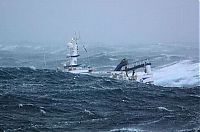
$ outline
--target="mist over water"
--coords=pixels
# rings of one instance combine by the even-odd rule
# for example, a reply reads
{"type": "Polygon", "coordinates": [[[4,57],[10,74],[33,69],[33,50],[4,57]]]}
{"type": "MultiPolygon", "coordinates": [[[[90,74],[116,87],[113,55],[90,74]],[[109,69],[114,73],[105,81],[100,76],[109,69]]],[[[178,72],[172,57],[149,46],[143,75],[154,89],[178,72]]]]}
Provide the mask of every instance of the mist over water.
{"type": "MultiPolygon", "coordinates": [[[[130,63],[135,61],[142,60],[148,58],[152,64],[152,69],[154,73],[155,83],[156,85],[169,86],[194,86],[199,85],[199,55],[198,44],[178,44],[180,43],[164,44],[166,43],[141,44],[109,46],[92,46],[83,42],[79,43],[79,51],[81,55],[78,60],[82,66],[89,66],[93,67],[95,71],[113,71],[119,62],[124,58],[128,59],[130,63]],[[88,53],[83,49],[83,45],[87,48],[88,53]],[[177,76],[177,70],[179,73],[177,76]]],[[[1,61],[0,66],[5,67],[34,67],[38,69],[55,69],[65,63],[69,63],[66,57],[68,54],[66,43],[53,46],[47,46],[39,45],[35,46],[27,45],[24,46],[20,45],[1,45],[0,48],[1,61]]]]}

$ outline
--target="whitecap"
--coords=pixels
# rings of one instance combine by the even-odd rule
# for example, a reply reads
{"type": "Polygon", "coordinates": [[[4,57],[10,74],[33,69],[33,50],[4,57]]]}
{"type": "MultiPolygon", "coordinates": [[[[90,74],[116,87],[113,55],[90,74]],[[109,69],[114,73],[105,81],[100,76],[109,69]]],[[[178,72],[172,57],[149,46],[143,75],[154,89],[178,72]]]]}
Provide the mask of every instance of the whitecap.
{"type": "Polygon", "coordinates": [[[46,114],[46,111],[42,109],[40,109],[40,111],[42,114],[46,114]]]}
{"type": "Polygon", "coordinates": [[[36,67],[32,66],[29,66],[30,69],[35,70],[36,70],[36,67]]]}
{"type": "Polygon", "coordinates": [[[23,104],[18,104],[19,108],[23,107],[23,104]]]}
{"type": "Polygon", "coordinates": [[[41,106],[40,109],[44,109],[45,108],[41,106]]]}
{"type": "Polygon", "coordinates": [[[86,109],[83,111],[87,113],[90,115],[94,115],[92,112],[86,109]]]}
{"type": "Polygon", "coordinates": [[[109,131],[112,132],[116,132],[120,131],[133,132],[143,132],[145,131],[140,129],[134,128],[120,128],[118,129],[113,129],[109,131]]]}
{"type": "Polygon", "coordinates": [[[109,58],[109,60],[114,61],[119,59],[113,58],[109,58]]]}
{"type": "Polygon", "coordinates": [[[1,50],[6,51],[11,51],[15,50],[18,46],[19,45],[10,45],[8,46],[3,46],[2,45],[1,50]]]}
{"type": "Polygon", "coordinates": [[[35,106],[32,104],[25,104],[28,106],[35,106]]]}
{"type": "Polygon", "coordinates": [[[169,112],[173,110],[170,110],[164,107],[156,107],[160,110],[162,110],[169,111],[169,112]]]}

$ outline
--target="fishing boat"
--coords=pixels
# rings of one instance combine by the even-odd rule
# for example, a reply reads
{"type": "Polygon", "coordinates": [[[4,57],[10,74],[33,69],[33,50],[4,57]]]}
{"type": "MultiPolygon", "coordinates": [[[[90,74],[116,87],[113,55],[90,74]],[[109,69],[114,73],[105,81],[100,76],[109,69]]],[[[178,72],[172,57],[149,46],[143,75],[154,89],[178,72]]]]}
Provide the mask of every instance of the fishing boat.
{"type": "Polygon", "coordinates": [[[138,61],[131,63],[129,63],[127,59],[123,59],[117,66],[114,70],[115,71],[110,72],[110,77],[115,79],[126,80],[133,80],[138,82],[152,84],[154,82],[153,78],[153,74],[151,70],[151,64],[148,59],[138,61]]]}
{"type": "Polygon", "coordinates": [[[74,37],[73,36],[70,42],[68,44],[67,42],[67,47],[69,50],[69,55],[67,55],[67,59],[68,60],[69,60],[69,64],[68,61],[66,61],[63,65],[63,67],[58,69],[64,72],[68,72],[76,74],[87,74],[92,72],[93,71],[91,67],[82,67],[81,64],[78,64],[78,57],[80,57],[78,50],[78,44],[80,37],[77,37],[76,33],[74,37]]]}
{"type": "MultiPolygon", "coordinates": [[[[82,67],[81,64],[78,64],[78,57],[80,57],[78,50],[78,45],[80,37],[77,37],[75,33],[75,35],[67,45],[69,53],[67,57],[68,62],[67,60],[63,65],[62,68],[58,68],[58,70],[60,70],[63,72],[68,72],[76,74],[90,74],[96,76],[100,76],[104,75],[111,78],[115,79],[126,80],[130,80],[139,82],[144,83],[152,84],[154,80],[153,79],[153,75],[151,69],[151,64],[148,59],[138,61],[131,63],[129,63],[127,59],[123,59],[116,67],[114,70],[115,71],[100,72],[102,71],[97,72],[93,72],[93,69],[90,67],[82,67]]],[[[85,47],[83,48],[87,51],[85,48],[85,47]]]]}

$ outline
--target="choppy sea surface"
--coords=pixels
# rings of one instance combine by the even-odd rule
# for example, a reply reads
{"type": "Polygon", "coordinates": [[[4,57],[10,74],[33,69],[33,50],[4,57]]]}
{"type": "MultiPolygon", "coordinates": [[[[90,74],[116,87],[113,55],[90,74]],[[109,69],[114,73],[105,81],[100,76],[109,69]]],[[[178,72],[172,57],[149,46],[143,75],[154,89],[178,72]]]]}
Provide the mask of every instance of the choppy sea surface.
{"type": "Polygon", "coordinates": [[[142,131],[147,132],[159,132],[178,131],[183,132],[192,131],[190,132],[200,131],[200,98],[199,75],[199,51],[194,47],[187,46],[183,47],[171,45],[165,45],[157,44],[143,48],[139,47],[129,48],[125,47],[120,49],[110,48],[88,48],[89,53],[86,55],[81,51],[80,63],[93,66],[96,71],[100,71],[113,70],[122,58],[127,58],[130,62],[146,58],[150,58],[154,75],[155,83],[151,85],[128,81],[118,80],[99,76],[99,77],[88,75],[81,75],[59,72],[56,71],[56,66],[65,61],[66,51],[62,48],[51,48],[24,46],[9,46],[1,45],[0,50],[0,131],[10,132],[15,131],[104,131],[116,132],[121,131],[130,132],[138,132],[142,131]],[[44,65],[44,57],[47,65],[44,65]]]}

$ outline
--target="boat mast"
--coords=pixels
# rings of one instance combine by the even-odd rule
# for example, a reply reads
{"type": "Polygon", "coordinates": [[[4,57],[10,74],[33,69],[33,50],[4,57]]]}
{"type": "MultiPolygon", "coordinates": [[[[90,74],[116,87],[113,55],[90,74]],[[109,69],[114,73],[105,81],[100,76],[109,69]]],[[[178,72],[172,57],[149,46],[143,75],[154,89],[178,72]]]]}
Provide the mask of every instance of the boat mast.
{"type": "Polygon", "coordinates": [[[68,46],[70,54],[70,65],[68,66],[73,67],[74,67],[78,66],[77,59],[78,61],[78,56],[80,56],[78,53],[78,39],[75,33],[75,37],[71,38],[73,39],[68,43],[68,46]]]}

